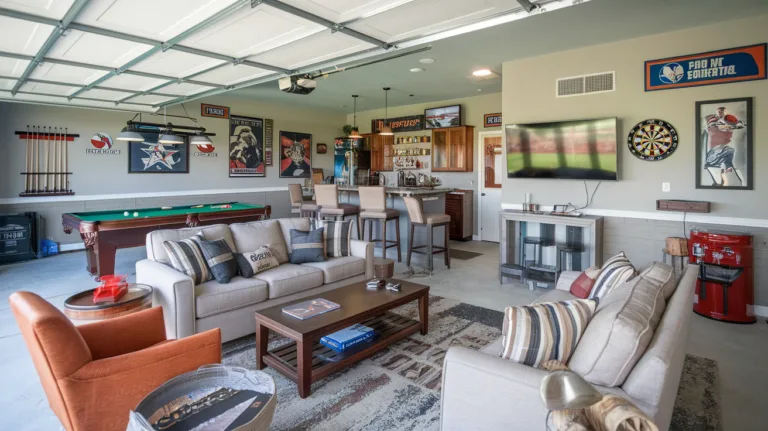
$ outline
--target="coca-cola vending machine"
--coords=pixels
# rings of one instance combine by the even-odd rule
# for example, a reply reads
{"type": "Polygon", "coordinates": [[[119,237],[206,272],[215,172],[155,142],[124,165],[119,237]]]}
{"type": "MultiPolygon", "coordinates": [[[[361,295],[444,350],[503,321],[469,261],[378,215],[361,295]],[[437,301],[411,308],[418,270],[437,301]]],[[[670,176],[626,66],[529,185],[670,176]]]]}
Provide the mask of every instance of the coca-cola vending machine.
{"type": "Polygon", "coordinates": [[[698,264],[700,268],[695,293],[693,309],[696,313],[709,318],[732,323],[756,323],[753,307],[754,303],[753,276],[753,241],[751,235],[736,232],[692,230],[688,241],[690,262],[698,264]]]}

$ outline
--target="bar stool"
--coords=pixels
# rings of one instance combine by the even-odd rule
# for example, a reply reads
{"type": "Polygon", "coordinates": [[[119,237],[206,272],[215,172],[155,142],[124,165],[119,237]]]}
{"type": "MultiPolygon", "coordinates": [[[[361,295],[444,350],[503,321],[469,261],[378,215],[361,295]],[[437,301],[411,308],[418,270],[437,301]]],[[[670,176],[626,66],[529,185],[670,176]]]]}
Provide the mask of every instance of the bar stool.
{"type": "Polygon", "coordinates": [[[365,240],[365,230],[366,222],[368,222],[369,232],[369,241],[374,243],[374,248],[376,242],[380,242],[382,247],[382,257],[387,258],[387,249],[393,247],[397,247],[398,262],[401,262],[399,219],[400,211],[386,208],[386,198],[385,187],[375,186],[362,187],[358,188],[361,212],[360,212],[362,240],[365,240]],[[387,223],[394,219],[396,226],[396,241],[387,240],[387,223]],[[373,230],[374,221],[379,223],[382,233],[381,239],[374,239],[373,230]]]}
{"type": "Polygon", "coordinates": [[[334,220],[344,220],[345,216],[355,216],[356,228],[358,235],[358,239],[361,238],[359,219],[360,208],[356,205],[338,203],[338,189],[336,184],[317,184],[315,187],[316,202],[319,207],[317,214],[319,219],[323,221],[326,217],[330,217],[334,220]]]}
{"type": "Polygon", "coordinates": [[[449,270],[450,268],[449,225],[451,220],[450,215],[434,213],[424,213],[421,199],[408,196],[403,198],[407,208],[410,221],[410,227],[409,244],[407,254],[407,265],[410,270],[411,253],[427,254],[427,270],[431,273],[434,265],[433,260],[433,254],[444,253],[445,265],[449,270]],[[418,226],[422,226],[427,228],[427,234],[426,245],[413,247],[415,228],[418,226]],[[443,247],[433,245],[433,229],[442,225],[445,229],[444,242],[443,247]],[[424,247],[427,251],[416,251],[424,247]]]}
{"type": "Polygon", "coordinates": [[[306,215],[315,219],[318,208],[317,204],[313,201],[304,201],[303,198],[302,186],[299,184],[289,184],[289,190],[291,202],[291,213],[298,214],[302,217],[306,215]]]}

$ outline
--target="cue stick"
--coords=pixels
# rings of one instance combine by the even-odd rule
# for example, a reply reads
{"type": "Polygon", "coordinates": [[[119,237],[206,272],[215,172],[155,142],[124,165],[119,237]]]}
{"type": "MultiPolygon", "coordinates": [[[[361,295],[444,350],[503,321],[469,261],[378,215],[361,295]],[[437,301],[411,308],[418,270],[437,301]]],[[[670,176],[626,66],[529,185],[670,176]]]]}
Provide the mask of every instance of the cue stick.
{"type": "Polygon", "coordinates": [[[54,192],[58,192],[60,189],[60,164],[59,159],[60,155],[59,142],[59,132],[58,127],[55,128],[54,143],[54,192]]]}
{"type": "Polygon", "coordinates": [[[33,192],[37,192],[39,183],[38,174],[40,170],[39,149],[39,126],[33,126],[34,136],[35,142],[33,148],[33,159],[35,167],[34,171],[33,180],[33,192]]]}
{"type": "Polygon", "coordinates": [[[31,158],[30,151],[31,153],[30,136],[30,132],[29,125],[27,125],[26,146],[26,152],[25,167],[26,171],[25,182],[25,193],[29,193],[30,189],[30,182],[31,178],[29,174],[31,166],[31,158]]]}
{"type": "Polygon", "coordinates": [[[69,180],[68,157],[68,128],[65,128],[64,141],[64,180],[65,184],[64,185],[64,191],[69,192],[69,180]]]}
{"type": "Polygon", "coordinates": [[[43,188],[43,192],[48,192],[48,175],[50,164],[50,143],[48,139],[48,130],[47,126],[43,126],[44,150],[44,169],[43,188]]]}
{"type": "Polygon", "coordinates": [[[64,131],[57,128],[58,135],[57,136],[56,147],[57,151],[56,168],[56,190],[61,192],[62,176],[62,170],[61,165],[62,165],[61,142],[61,132],[64,131]]]}

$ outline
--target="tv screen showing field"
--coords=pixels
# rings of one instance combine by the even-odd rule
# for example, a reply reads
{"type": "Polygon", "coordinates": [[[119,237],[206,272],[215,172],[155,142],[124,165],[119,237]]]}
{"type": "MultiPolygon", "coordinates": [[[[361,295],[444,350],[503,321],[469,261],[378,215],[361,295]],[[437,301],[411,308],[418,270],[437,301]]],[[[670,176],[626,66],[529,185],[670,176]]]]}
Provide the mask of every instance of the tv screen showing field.
{"type": "Polygon", "coordinates": [[[507,167],[507,178],[551,178],[593,180],[617,180],[617,123],[614,117],[604,119],[570,121],[564,122],[510,125],[506,125],[507,167]]]}

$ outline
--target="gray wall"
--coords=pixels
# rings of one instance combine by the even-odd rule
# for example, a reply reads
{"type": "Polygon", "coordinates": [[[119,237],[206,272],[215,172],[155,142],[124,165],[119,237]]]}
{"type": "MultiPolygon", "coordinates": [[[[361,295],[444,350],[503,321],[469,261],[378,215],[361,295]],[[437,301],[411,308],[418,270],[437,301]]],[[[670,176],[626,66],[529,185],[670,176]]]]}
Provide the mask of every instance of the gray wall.
{"type": "MultiPolygon", "coordinates": [[[[278,178],[279,142],[278,135],[280,130],[313,134],[312,157],[312,168],[323,168],[328,176],[333,164],[332,150],[323,155],[316,154],[316,143],[324,142],[332,149],[333,138],[339,135],[346,119],[344,113],[329,113],[323,110],[302,108],[298,99],[296,105],[286,106],[266,103],[235,97],[208,98],[201,102],[231,107],[231,114],[274,119],[273,167],[267,167],[265,178],[228,178],[228,120],[200,117],[200,100],[185,104],[187,111],[210,132],[217,133],[212,139],[219,157],[190,157],[190,174],[127,174],[128,144],[115,140],[127,121],[133,117],[132,113],[14,103],[0,103],[0,144],[4,154],[0,161],[0,199],[17,197],[24,187],[24,177],[18,174],[25,169],[25,142],[14,135],[14,131],[26,129],[26,125],[67,126],[69,133],[81,134],[70,147],[71,186],[77,196],[160,191],[180,191],[222,189],[241,189],[285,185],[297,180],[278,178]],[[121,149],[120,155],[86,154],[85,150],[92,147],[89,139],[96,132],[107,133],[114,140],[113,149],[121,149]]],[[[163,123],[163,117],[143,114],[142,119],[148,122],[163,123]]],[[[169,117],[168,121],[176,124],[193,125],[189,120],[169,117]]],[[[169,114],[183,115],[184,111],[178,105],[169,110],[169,114]]]]}
{"type": "MultiPolygon", "coordinates": [[[[538,57],[506,62],[503,66],[503,116],[505,124],[614,116],[619,117],[620,182],[603,182],[594,200],[593,208],[645,211],[655,211],[655,199],[685,199],[713,201],[713,215],[766,219],[768,215],[768,170],[763,168],[768,162],[768,123],[765,119],[768,100],[768,81],[759,81],[650,92],[644,92],[644,61],[765,42],[768,38],[768,15],[724,23],[595,46],[538,57]],[[754,157],[754,191],[716,191],[695,189],[695,101],[737,97],[753,97],[754,157]],[[642,161],[631,154],[625,144],[628,131],[636,123],[651,118],[667,120],[677,128],[680,140],[678,150],[666,160],[657,162],[642,161]],[[555,83],[557,78],[608,71],[616,71],[616,92],[555,99],[555,83]],[[662,182],[671,182],[671,193],[662,193],[662,182]]],[[[544,205],[572,203],[583,206],[585,200],[582,181],[570,180],[544,180],[504,179],[502,202],[521,204],[526,192],[532,193],[534,202],[544,205]]]]}

